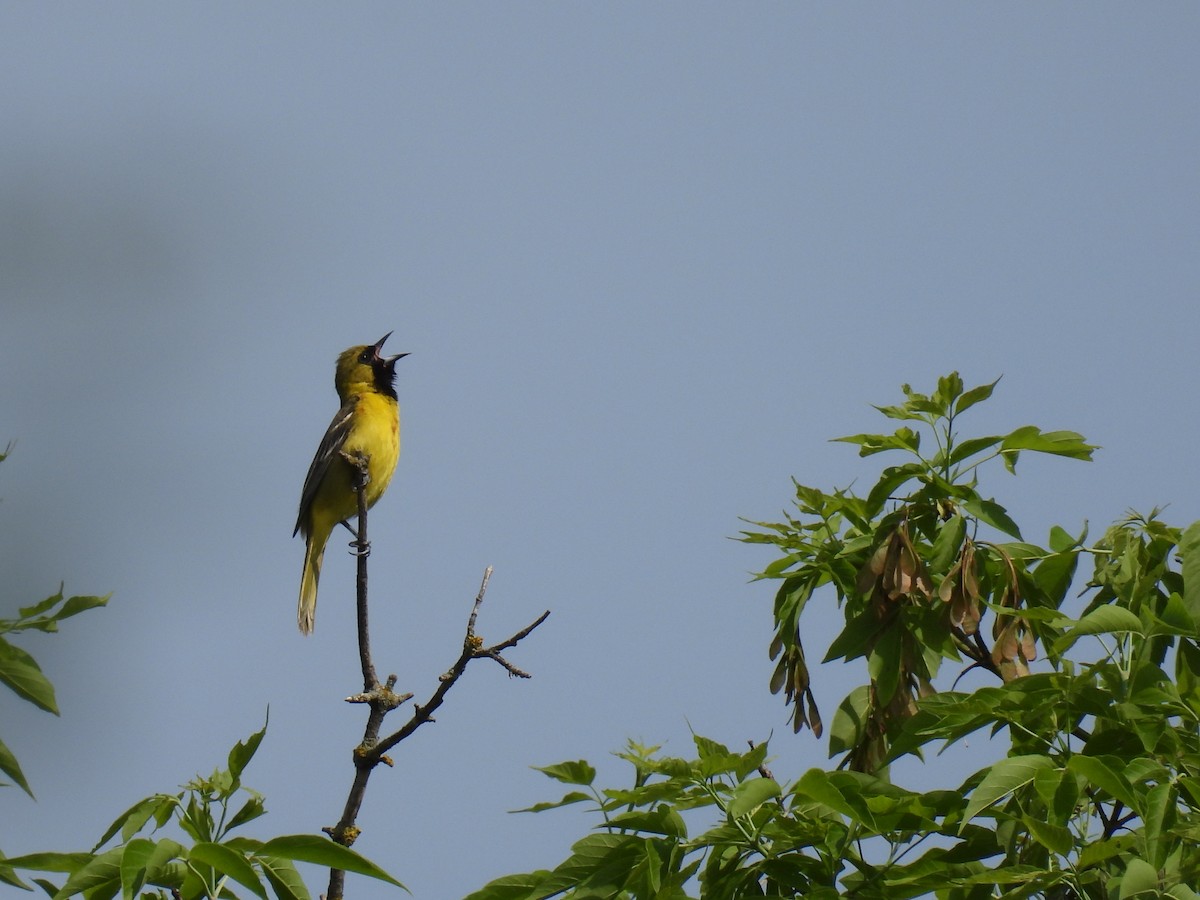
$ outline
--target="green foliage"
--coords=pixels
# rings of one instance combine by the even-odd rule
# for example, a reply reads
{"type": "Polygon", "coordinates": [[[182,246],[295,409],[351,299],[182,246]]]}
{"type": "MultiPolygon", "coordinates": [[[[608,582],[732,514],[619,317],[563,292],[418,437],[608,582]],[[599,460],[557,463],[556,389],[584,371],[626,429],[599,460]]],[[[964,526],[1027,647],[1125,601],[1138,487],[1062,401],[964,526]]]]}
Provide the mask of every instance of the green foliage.
{"type": "Polygon", "coordinates": [[[359,874],[404,887],[384,871],[352,850],[317,835],[289,835],[262,841],[230,833],[265,814],[263,796],[241,784],[241,775],[259,747],[266,731],[265,727],[230,749],[226,769],[217,769],[208,777],[196,777],[177,794],[156,794],[138,801],[115,819],[90,851],[79,853],[37,853],[3,860],[7,883],[25,887],[12,870],[58,873],[68,876],[61,885],[44,878],[32,879],[56,900],[79,895],[92,899],[115,897],[233,898],[239,896],[234,887],[244,888],[245,896],[268,897],[270,893],[281,900],[307,900],[311,897],[294,863],[306,862],[359,874]],[[189,846],[159,832],[172,825],[190,842],[189,846]]]}
{"type": "Polygon", "coordinates": [[[1058,900],[1140,897],[1196,898],[1200,875],[1200,522],[1182,531],[1151,515],[1128,514],[1089,547],[1086,534],[1053,527],[1043,545],[1029,542],[1003,505],[980,491],[979,473],[996,460],[1011,474],[1027,451],[1087,461],[1095,448],[1076,433],[1025,426],[1003,435],[961,436],[958,417],[991,395],[996,382],[968,389],[953,372],[928,396],[903,386],[904,403],[877,408],[887,418],[906,423],[890,434],[860,434],[838,439],[858,446],[860,456],[899,453],[902,461],[884,468],[866,495],[795,485],[795,513],[742,534],[744,541],[772,546],[780,555],[759,576],[780,582],[773,605],[775,633],[768,652],[777,663],[769,686],[790,705],[795,729],[825,730],[813,693],[799,622],[810,604],[838,604],[845,621],[824,660],[863,660],[866,682],[841,701],[830,724],[830,754],[841,758],[837,771],[810,770],[794,782],[776,781],[765,768],[765,745],[740,755],[698,736],[696,759],[673,759],[634,745],[621,755],[635,769],[632,788],[597,789],[594,770],[583,761],[544,767],[546,775],[576,787],[559,801],[530,807],[535,813],[566,804],[593,802],[602,822],[557,868],[498,879],[470,900],[551,898],[902,898],[933,896],[947,900],[1037,897],[1058,900]],[[999,756],[952,790],[910,791],[890,782],[890,764],[903,756],[943,750],[981,731],[1008,739],[987,746],[999,756]],[[968,692],[934,686],[945,664],[990,673],[995,683],[968,692]],[[1077,572],[1090,570],[1079,601],[1077,572]]]}
{"type": "Polygon", "coordinates": [[[966,389],[956,372],[940,379],[932,395],[921,394],[904,384],[904,404],[876,408],[888,418],[911,423],[890,434],[859,434],[836,439],[859,447],[860,457],[893,451],[909,459],[886,467],[864,499],[847,490],[824,491],[796,483],[796,513],[782,522],[755,522],[761,530],[742,533],[746,542],[773,545],[783,554],[758,576],[783,580],[775,599],[776,632],[770,651],[777,664],[770,687],[792,705],[794,729],[809,727],[820,737],[824,726],[809,686],[810,677],[799,629],[800,615],[816,590],[831,585],[847,625],[829,649],[826,660],[866,657],[871,679],[855,737],[847,743],[844,719],[836,725],[850,765],[872,772],[886,760],[886,736],[894,722],[913,715],[918,698],[929,693],[943,660],[958,662],[963,656],[1007,679],[1027,673],[1037,637],[1056,628],[1058,608],[1070,586],[1083,537],[1074,539],[1060,528],[1052,534],[1049,549],[1027,543],[1004,507],[978,489],[979,470],[997,459],[1012,473],[1023,451],[1089,460],[1095,448],[1074,432],[1022,427],[1006,435],[963,437],[957,427],[960,415],[990,397],[997,382],[966,389]],[[978,626],[987,610],[994,612],[994,646],[986,647],[978,626]]]}
{"type": "MultiPolygon", "coordinates": [[[[17,618],[0,618],[0,682],[23,700],[55,715],[59,713],[54,687],[31,654],[5,637],[28,631],[57,633],[59,622],[88,610],[105,605],[110,597],[80,596],[64,598],[61,584],[57,593],[34,605],[17,609],[17,618]]],[[[15,755],[4,741],[0,739],[0,772],[33,798],[33,791],[15,755]]],[[[28,887],[20,881],[10,863],[0,853],[0,883],[28,887]]],[[[10,442],[0,454],[0,462],[6,460],[12,447],[10,442]]]]}
{"type": "MultiPolygon", "coordinates": [[[[59,591],[54,595],[32,606],[20,608],[16,619],[0,618],[0,682],[22,699],[48,712],[59,714],[53,686],[32,655],[9,641],[5,635],[26,631],[57,632],[59,622],[90,609],[106,605],[109,597],[79,596],[64,599],[61,584],[59,591]]],[[[32,797],[33,792],[15,756],[4,742],[0,739],[0,771],[32,797]]],[[[0,454],[0,462],[6,460],[12,448],[11,441],[0,454]]],[[[4,880],[5,867],[0,864],[0,880],[4,880]]]]}
{"type": "MultiPolygon", "coordinates": [[[[241,775],[257,751],[266,731],[265,727],[232,747],[225,768],[192,780],[178,794],[158,794],[141,799],[118,817],[89,852],[40,852],[7,859],[0,853],[0,883],[32,890],[18,875],[18,870],[66,875],[62,885],[43,877],[29,879],[54,899],[83,896],[91,900],[146,898],[236,898],[235,884],[254,896],[267,898],[269,889],[279,900],[307,900],[311,897],[294,863],[305,862],[366,876],[405,888],[381,868],[346,847],[317,835],[290,835],[261,841],[229,833],[266,814],[262,795],[242,785],[241,775]],[[165,835],[154,836],[171,824],[191,847],[165,835]]],[[[54,714],[59,714],[53,686],[31,655],[3,637],[25,631],[57,632],[58,622],[107,603],[109,597],[79,596],[64,599],[61,591],[35,605],[19,609],[16,619],[0,619],[0,681],[24,700],[54,714]]],[[[12,751],[0,740],[0,770],[32,796],[30,787],[12,751]]],[[[8,455],[8,446],[0,455],[0,463],[8,455]]]]}
{"type": "MultiPolygon", "coordinates": [[[[34,658],[26,651],[10,642],[4,635],[26,631],[57,632],[59,622],[87,610],[106,605],[109,596],[75,596],[65,599],[61,587],[58,593],[34,605],[19,609],[16,619],[0,619],[0,681],[22,699],[58,716],[59,711],[52,683],[45,676],[34,658]]],[[[33,793],[15,757],[4,743],[0,740],[0,770],[32,797],[33,793]]]]}

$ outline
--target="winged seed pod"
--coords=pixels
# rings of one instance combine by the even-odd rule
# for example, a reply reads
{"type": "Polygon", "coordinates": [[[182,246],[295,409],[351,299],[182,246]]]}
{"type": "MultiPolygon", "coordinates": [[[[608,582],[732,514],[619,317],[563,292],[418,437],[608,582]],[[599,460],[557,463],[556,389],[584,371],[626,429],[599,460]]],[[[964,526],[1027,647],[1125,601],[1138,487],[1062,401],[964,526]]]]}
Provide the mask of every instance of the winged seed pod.
{"type": "Polygon", "coordinates": [[[938,595],[943,602],[950,604],[950,622],[968,635],[976,633],[981,618],[980,603],[981,595],[976,567],[974,543],[969,537],[964,543],[958,558],[939,586],[938,595]]]}
{"type": "Polygon", "coordinates": [[[933,596],[933,591],[923,563],[908,535],[907,522],[903,520],[885,541],[875,551],[859,573],[856,585],[862,593],[869,594],[872,601],[884,598],[891,601],[896,601],[903,597],[915,595],[929,598],[933,596]]]}
{"type": "MultiPolygon", "coordinates": [[[[1036,646],[1032,630],[1027,619],[1022,616],[994,616],[992,658],[1006,682],[1029,673],[1028,663],[1036,658],[1036,646]]],[[[1015,610],[1019,608],[1022,600],[1019,588],[1016,568],[1008,554],[1003,549],[995,547],[1007,571],[1007,584],[1000,598],[1000,606],[1015,610]]]]}

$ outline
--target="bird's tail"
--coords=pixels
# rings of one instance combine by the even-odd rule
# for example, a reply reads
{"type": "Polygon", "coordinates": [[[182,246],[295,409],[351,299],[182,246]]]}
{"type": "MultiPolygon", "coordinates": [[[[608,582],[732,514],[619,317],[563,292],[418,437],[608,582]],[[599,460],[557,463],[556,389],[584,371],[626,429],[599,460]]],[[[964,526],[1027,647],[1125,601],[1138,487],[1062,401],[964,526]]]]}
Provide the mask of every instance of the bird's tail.
{"type": "Polygon", "coordinates": [[[319,576],[328,535],[309,534],[306,546],[297,613],[299,629],[305,635],[311,634],[314,627],[319,576]]]}

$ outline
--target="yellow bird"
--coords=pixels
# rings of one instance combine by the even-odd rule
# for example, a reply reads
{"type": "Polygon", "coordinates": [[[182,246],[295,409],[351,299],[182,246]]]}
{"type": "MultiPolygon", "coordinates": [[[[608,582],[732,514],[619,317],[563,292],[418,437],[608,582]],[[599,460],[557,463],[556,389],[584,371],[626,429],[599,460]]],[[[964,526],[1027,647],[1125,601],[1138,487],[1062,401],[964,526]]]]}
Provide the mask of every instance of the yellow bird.
{"type": "Polygon", "coordinates": [[[358,513],[358,502],[353,489],[354,470],[341,454],[362,454],[368,458],[367,506],[373,506],[387,488],[398,460],[400,449],[398,400],[394,385],[396,362],[408,353],[383,358],[379,351],[391,332],[372,345],[351,347],[338,356],[335,373],[335,387],[342,404],[321,441],[304,483],[294,535],[303,532],[306,544],[297,615],[300,631],[306,635],[313,631],[319,576],[326,544],[334,528],[358,513]]]}

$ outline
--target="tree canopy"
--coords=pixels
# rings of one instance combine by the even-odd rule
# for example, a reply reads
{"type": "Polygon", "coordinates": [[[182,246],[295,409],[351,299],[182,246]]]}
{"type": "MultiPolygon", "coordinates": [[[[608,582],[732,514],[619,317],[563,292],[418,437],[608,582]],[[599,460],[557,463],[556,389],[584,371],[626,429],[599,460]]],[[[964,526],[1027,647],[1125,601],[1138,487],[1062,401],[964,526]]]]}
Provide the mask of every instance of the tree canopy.
{"type": "Polygon", "coordinates": [[[902,423],[892,432],[841,437],[864,457],[887,453],[900,460],[885,467],[866,494],[795,484],[794,509],[780,522],[753,522],[741,539],[775,548],[779,555],[758,577],[777,581],[769,652],[776,665],[769,687],[789,705],[794,728],[824,735],[826,718],[815,701],[801,623],[806,610],[839,608],[845,623],[822,660],[863,660],[865,681],[839,704],[828,724],[831,770],[812,769],[788,780],[771,773],[766,743],[741,752],[697,734],[693,759],[675,758],[631,742],[620,755],[633,768],[630,785],[602,789],[584,760],[546,766],[543,773],[572,787],[561,799],[529,808],[538,813],[568,804],[589,803],[598,816],[596,831],[577,841],[569,858],[551,869],[497,879],[469,900],[602,897],[665,900],[736,898],[1055,898],[1200,897],[1200,707],[1200,522],[1184,530],[1165,523],[1158,512],[1124,515],[1095,542],[1055,525],[1043,543],[1030,542],[1002,504],[981,491],[981,472],[1001,466],[1011,473],[1030,452],[1088,461],[1094,449],[1080,434],[1025,426],[1003,435],[970,435],[959,430],[962,415],[991,396],[997,382],[969,388],[952,372],[927,395],[903,385],[903,403],[876,407],[885,418],[902,423]],[[890,766],[901,757],[939,753],[980,732],[1000,739],[983,744],[992,758],[954,790],[916,790],[893,782],[890,766]],[[992,684],[969,691],[956,689],[963,671],[990,672],[992,684]]]}
{"type": "MultiPolygon", "coordinates": [[[[1200,630],[1200,522],[1184,528],[1167,523],[1159,511],[1123,514],[1097,540],[1055,524],[1041,543],[1027,538],[1004,505],[981,488],[983,474],[1016,467],[1028,453],[1089,460],[1095,448],[1077,433],[1025,426],[1005,434],[971,435],[960,430],[963,415],[990,397],[997,382],[968,388],[951,372],[927,395],[903,385],[903,402],[876,408],[896,429],[838,438],[865,457],[888,453],[889,462],[866,493],[794,484],[794,505],[781,521],[752,521],[740,538],[778,554],[757,578],[773,582],[770,690],[783,698],[794,730],[827,738],[832,765],[781,778],[772,771],[769,744],[749,742],[745,750],[694,734],[695,755],[686,759],[631,741],[618,755],[631,769],[629,784],[603,788],[592,765],[580,759],[539,768],[567,792],[523,811],[537,814],[580,803],[595,811],[596,825],[557,866],[496,879],[468,900],[816,898],[983,900],[997,897],[1096,900],[1163,897],[1200,900],[1200,630]],[[829,713],[817,705],[802,623],[811,607],[827,618],[836,608],[845,623],[821,659],[860,662],[864,680],[829,713]],[[980,733],[989,736],[971,752],[982,764],[956,788],[923,789],[895,782],[893,764],[906,756],[924,762],[980,733]],[[989,684],[960,690],[963,673],[986,672],[989,684]]],[[[122,812],[89,851],[38,853],[0,860],[0,881],[29,889],[26,877],[52,897],[310,897],[295,862],[311,862],[401,886],[388,872],[349,849],[356,829],[255,841],[232,833],[265,813],[262,796],[241,783],[266,727],[231,749],[225,766],[175,792],[149,796],[122,812]]],[[[53,689],[32,658],[3,635],[30,629],[53,631],[60,620],[104,604],[107,597],[64,597],[61,592],[0,622],[0,681],[27,701],[55,712],[53,689]]],[[[514,671],[499,655],[542,621],[492,648],[482,648],[472,631],[480,589],[459,664],[486,655],[514,671]]],[[[0,742],[0,770],[26,791],[32,791],[12,753],[0,742]]],[[[391,691],[393,680],[381,687],[364,654],[365,695],[391,691]]]]}

